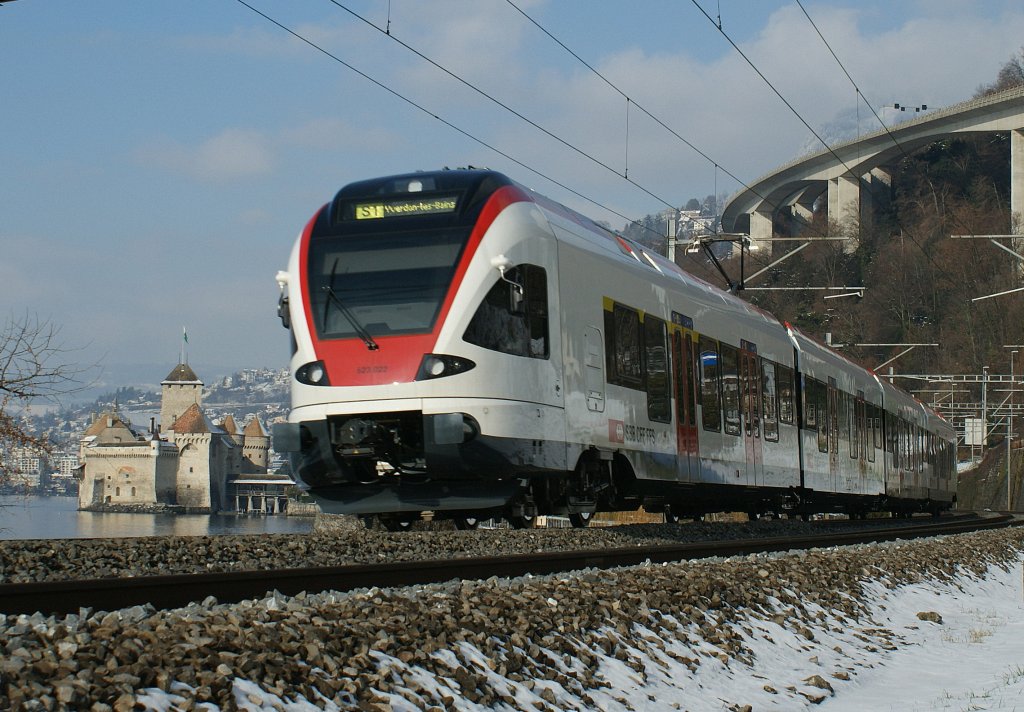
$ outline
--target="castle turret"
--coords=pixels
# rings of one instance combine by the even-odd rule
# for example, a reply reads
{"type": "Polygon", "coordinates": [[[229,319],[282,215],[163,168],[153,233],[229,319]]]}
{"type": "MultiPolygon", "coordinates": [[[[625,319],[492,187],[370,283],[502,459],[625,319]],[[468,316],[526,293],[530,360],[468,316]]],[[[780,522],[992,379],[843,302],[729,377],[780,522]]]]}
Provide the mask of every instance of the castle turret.
{"type": "Polygon", "coordinates": [[[234,474],[239,474],[245,471],[243,464],[243,455],[244,435],[237,427],[236,423],[232,415],[228,413],[219,426],[235,446],[232,450],[231,457],[231,462],[229,466],[230,472],[234,474]]]}
{"type": "Polygon", "coordinates": [[[181,363],[176,366],[162,382],[162,401],[160,418],[161,431],[166,432],[174,429],[174,422],[193,405],[202,406],[202,397],[203,383],[197,376],[188,364],[181,363]]]}
{"type": "Polygon", "coordinates": [[[258,417],[254,416],[252,420],[247,424],[244,430],[243,461],[242,465],[245,473],[262,474],[268,471],[269,452],[269,436],[258,417]]]}

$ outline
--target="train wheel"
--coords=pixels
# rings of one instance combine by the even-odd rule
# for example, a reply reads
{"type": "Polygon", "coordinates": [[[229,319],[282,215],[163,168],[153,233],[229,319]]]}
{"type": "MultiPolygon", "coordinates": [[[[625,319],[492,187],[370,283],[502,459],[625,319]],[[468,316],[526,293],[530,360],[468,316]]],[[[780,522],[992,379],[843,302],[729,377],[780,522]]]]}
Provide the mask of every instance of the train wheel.
{"type": "Polygon", "coordinates": [[[674,512],[669,505],[666,505],[663,510],[664,518],[665,523],[672,524],[678,523],[680,518],[679,515],[674,512]]]}
{"type": "Polygon", "coordinates": [[[394,516],[380,516],[379,520],[384,529],[391,532],[398,532],[411,530],[412,525],[412,520],[399,518],[394,516]]]}
{"type": "Polygon", "coordinates": [[[513,529],[531,529],[536,527],[536,517],[522,515],[520,516],[514,516],[508,517],[509,523],[513,529]]]}
{"type": "Polygon", "coordinates": [[[569,518],[571,525],[575,528],[586,528],[589,524],[593,516],[593,512],[580,512],[578,513],[570,513],[569,518]]]}
{"type": "Polygon", "coordinates": [[[480,521],[477,517],[456,517],[453,519],[456,529],[461,530],[474,530],[478,528],[480,521]]]}
{"type": "Polygon", "coordinates": [[[373,516],[360,516],[359,520],[366,529],[373,529],[374,527],[375,520],[373,516]]]}

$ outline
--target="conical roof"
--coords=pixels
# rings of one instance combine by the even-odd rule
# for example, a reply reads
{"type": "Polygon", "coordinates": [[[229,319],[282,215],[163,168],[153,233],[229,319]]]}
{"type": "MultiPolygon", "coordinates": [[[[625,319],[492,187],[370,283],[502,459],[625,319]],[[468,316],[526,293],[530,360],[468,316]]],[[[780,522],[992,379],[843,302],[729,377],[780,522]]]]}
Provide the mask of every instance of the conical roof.
{"type": "Polygon", "coordinates": [[[115,412],[102,412],[96,418],[90,426],[86,430],[83,437],[96,436],[109,427],[115,427],[128,429],[128,425],[122,421],[119,415],[115,412]]]}
{"type": "Polygon", "coordinates": [[[198,377],[188,364],[180,363],[169,373],[162,383],[202,383],[198,377]]]}
{"type": "Polygon", "coordinates": [[[254,417],[246,426],[244,430],[244,435],[251,436],[268,437],[268,433],[263,426],[258,417],[254,417]]]}
{"type": "Polygon", "coordinates": [[[212,431],[199,405],[194,403],[180,416],[176,419],[173,425],[173,429],[176,434],[191,433],[207,433],[212,431]]]}
{"type": "Polygon", "coordinates": [[[220,426],[227,434],[231,435],[235,435],[238,431],[235,421],[232,415],[228,414],[224,419],[220,426]]]}

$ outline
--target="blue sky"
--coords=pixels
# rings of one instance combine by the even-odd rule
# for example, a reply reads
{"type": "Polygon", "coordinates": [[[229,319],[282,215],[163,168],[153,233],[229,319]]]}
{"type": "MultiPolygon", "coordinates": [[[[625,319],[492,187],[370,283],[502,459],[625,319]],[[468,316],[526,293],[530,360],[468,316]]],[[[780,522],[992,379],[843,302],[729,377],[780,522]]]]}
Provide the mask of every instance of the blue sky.
{"type": "MultiPolygon", "coordinates": [[[[735,181],[632,108],[627,149],[625,100],[533,26],[506,0],[248,0],[253,6],[455,125],[615,211],[598,208],[459,134],[277,28],[235,0],[121,2],[53,0],[18,0],[0,7],[0,242],[0,309],[4,317],[36,314],[59,324],[73,359],[103,364],[107,382],[119,384],[118,370],[131,364],[132,379],[160,380],[178,360],[182,325],[189,330],[189,361],[206,379],[243,367],[287,365],[288,340],[276,317],[275,271],[283,267],[297,233],[316,209],[346,182],[390,173],[464,165],[489,166],[611,225],[663,209],[664,204],[467,89],[338,6],[342,5],[383,27],[390,16],[390,33],[569,142],[672,204],[740,188],[735,181]]],[[[515,0],[520,7],[630,96],[731,173],[748,182],[798,155],[811,135],[690,1],[515,0]]],[[[876,110],[893,102],[945,106],[968,98],[1024,45],[1024,7],[1017,1],[804,1],[804,6],[876,110]]],[[[794,2],[767,0],[700,0],[710,16],[721,14],[723,28],[818,132],[848,123],[857,110],[855,91],[794,2]]]]}

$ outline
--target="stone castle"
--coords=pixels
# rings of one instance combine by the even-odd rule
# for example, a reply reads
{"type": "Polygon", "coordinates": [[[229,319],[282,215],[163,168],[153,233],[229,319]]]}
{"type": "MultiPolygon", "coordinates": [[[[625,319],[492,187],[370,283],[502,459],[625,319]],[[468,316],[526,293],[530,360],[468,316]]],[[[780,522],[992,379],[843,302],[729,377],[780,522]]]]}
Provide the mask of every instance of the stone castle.
{"type": "Polygon", "coordinates": [[[268,467],[269,435],[256,416],[240,432],[230,414],[218,425],[213,424],[202,409],[203,383],[186,362],[176,366],[161,384],[160,427],[145,435],[135,432],[115,411],[101,414],[85,432],[80,442],[80,467],[79,509],[172,507],[191,512],[216,512],[229,508],[230,482],[245,476],[266,475],[268,467]]]}

